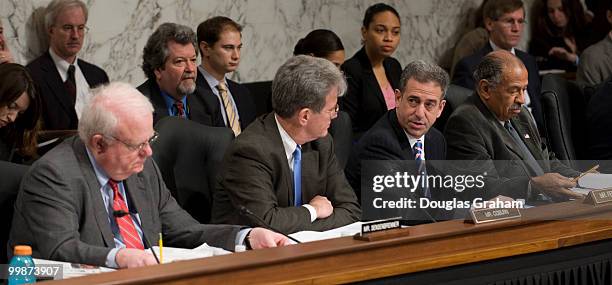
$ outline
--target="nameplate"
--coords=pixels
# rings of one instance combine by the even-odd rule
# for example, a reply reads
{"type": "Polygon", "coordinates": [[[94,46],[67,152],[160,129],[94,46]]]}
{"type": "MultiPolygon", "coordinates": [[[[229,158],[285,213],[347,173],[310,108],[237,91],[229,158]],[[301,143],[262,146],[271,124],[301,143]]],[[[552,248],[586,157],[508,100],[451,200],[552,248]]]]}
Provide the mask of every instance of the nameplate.
{"type": "Polygon", "coordinates": [[[471,219],[467,219],[465,223],[480,224],[494,222],[505,220],[521,218],[521,214],[518,208],[488,208],[484,209],[475,209],[470,211],[470,215],[471,219]]]}
{"type": "Polygon", "coordinates": [[[400,221],[401,217],[396,217],[398,218],[394,218],[382,220],[363,223],[361,227],[361,235],[387,230],[400,228],[400,221]]]}
{"type": "Polygon", "coordinates": [[[594,190],[590,191],[588,195],[585,200],[592,205],[597,205],[604,204],[612,202],[612,188],[605,188],[607,189],[602,189],[594,190]]]}

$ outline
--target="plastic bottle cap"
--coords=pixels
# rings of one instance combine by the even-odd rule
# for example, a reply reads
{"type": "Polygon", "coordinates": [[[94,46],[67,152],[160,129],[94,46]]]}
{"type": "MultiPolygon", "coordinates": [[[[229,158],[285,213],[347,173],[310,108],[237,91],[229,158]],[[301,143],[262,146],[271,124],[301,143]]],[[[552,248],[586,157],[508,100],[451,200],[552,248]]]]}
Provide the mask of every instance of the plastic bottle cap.
{"type": "Polygon", "coordinates": [[[32,249],[30,246],[24,245],[18,245],[14,247],[14,255],[16,255],[27,256],[32,255],[32,249]]]}

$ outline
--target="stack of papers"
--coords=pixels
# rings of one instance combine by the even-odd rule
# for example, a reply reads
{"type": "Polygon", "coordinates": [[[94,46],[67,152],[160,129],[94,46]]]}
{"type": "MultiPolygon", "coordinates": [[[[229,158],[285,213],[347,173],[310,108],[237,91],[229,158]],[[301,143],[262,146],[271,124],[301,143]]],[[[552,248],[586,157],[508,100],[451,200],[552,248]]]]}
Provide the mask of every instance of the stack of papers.
{"type": "MultiPolygon", "coordinates": [[[[221,248],[212,247],[205,243],[200,246],[196,248],[192,249],[179,248],[169,247],[163,247],[163,260],[160,260],[161,263],[167,263],[184,260],[188,260],[208,257],[222,255],[230,254],[232,253],[221,248]]],[[[159,259],[160,255],[159,247],[155,246],[153,248],[159,259]]]]}
{"type": "Polygon", "coordinates": [[[361,232],[361,226],[364,222],[357,222],[338,228],[322,232],[312,231],[302,231],[295,233],[289,235],[301,242],[308,242],[329,239],[341,237],[346,236],[352,236],[356,234],[361,232]]]}
{"type": "MultiPolygon", "coordinates": [[[[115,269],[104,267],[87,265],[72,263],[56,261],[41,259],[33,258],[34,264],[38,267],[44,267],[44,265],[52,265],[56,266],[59,265],[62,269],[61,273],[53,276],[49,275],[45,275],[37,276],[37,279],[51,279],[58,280],[71,278],[100,273],[106,272],[110,272],[115,271],[115,269]]],[[[47,270],[41,270],[41,272],[45,272],[47,270]]]]}
{"type": "Polygon", "coordinates": [[[586,195],[592,190],[596,190],[603,189],[612,188],[612,174],[590,173],[580,178],[577,184],[577,187],[570,189],[581,194],[586,195]]]}

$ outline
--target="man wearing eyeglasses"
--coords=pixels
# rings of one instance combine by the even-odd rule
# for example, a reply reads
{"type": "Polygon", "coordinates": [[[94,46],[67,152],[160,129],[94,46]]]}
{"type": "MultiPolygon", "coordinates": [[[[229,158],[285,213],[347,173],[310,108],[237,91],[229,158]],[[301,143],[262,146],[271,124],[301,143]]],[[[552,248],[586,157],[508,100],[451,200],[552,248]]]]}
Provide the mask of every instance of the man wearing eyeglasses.
{"type": "Polygon", "coordinates": [[[78,58],[87,30],[88,11],[86,5],[79,0],[53,0],[47,7],[45,13],[45,25],[49,40],[49,50],[45,53],[27,65],[42,100],[42,108],[43,128],[49,130],[59,130],[76,129],[81,112],[84,107],[90,99],[90,88],[109,82],[108,76],[104,70],[97,66],[78,58]]]}
{"type": "Polygon", "coordinates": [[[157,263],[147,247],[157,245],[159,232],[163,234],[165,244],[172,247],[193,248],[205,243],[233,251],[236,245],[246,242],[253,248],[271,247],[283,245],[288,241],[284,236],[261,228],[247,228],[229,225],[201,225],[178,205],[163,182],[161,173],[153,160],[149,159],[152,154],[151,144],[157,136],[153,129],[153,106],[141,93],[126,83],[115,82],[94,90],[94,97],[84,109],[78,130],[80,136],[67,139],[36,162],[23,179],[23,184],[15,204],[15,211],[9,245],[27,244],[32,246],[34,257],[76,263],[99,265],[117,268],[136,267],[157,263]]]}
{"type": "Polygon", "coordinates": [[[287,234],[306,230],[323,231],[353,223],[359,219],[361,212],[354,193],[347,182],[335,156],[332,139],[327,133],[331,120],[337,116],[338,107],[337,100],[346,90],[346,83],[340,70],[328,60],[309,56],[297,56],[291,58],[280,67],[275,76],[272,87],[272,100],[273,112],[256,119],[236,139],[227,151],[219,171],[220,177],[214,196],[212,219],[213,223],[222,223],[256,225],[261,224],[253,215],[245,216],[239,214],[239,209],[246,208],[273,227],[287,234]]]}
{"type": "Polygon", "coordinates": [[[475,83],[473,73],[477,65],[485,55],[494,50],[506,50],[510,52],[520,59],[527,69],[529,83],[527,93],[525,97],[527,109],[531,112],[537,124],[538,128],[543,129],[543,118],[541,104],[539,71],[534,57],[516,48],[520,43],[523,31],[526,23],[525,18],[525,11],[523,1],[519,0],[489,0],[483,8],[484,23],[489,35],[489,41],[484,47],[474,54],[464,58],[459,61],[455,68],[452,83],[473,90],[475,89],[475,83]]]}
{"type": "MultiPolygon", "coordinates": [[[[408,64],[403,70],[400,81],[400,89],[395,91],[396,108],[389,111],[370,128],[353,148],[349,161],[345,169],[346,177],[360,199],[363,191],[372,191],[367,189],[361,189],[362,171],[362,161],[371,160],[402,160],[409,161],[444,160],[446,156],[446,143],[442,134],[432,126],[441,114],[446,102],[444,96],[450,80],[448,74],[439,66],[421,61],[415,61],[408,64]]],[[[430,220],[421,210],[400,210],[397,214],[414,224],[430,220]]],[[[437,199],[439,194],[434,191],[425,192],[423,188],[413,195],[420,198],[430,198],[437,199]]],[[[361,201],[370,204],[371,201],[361,201]]]]}

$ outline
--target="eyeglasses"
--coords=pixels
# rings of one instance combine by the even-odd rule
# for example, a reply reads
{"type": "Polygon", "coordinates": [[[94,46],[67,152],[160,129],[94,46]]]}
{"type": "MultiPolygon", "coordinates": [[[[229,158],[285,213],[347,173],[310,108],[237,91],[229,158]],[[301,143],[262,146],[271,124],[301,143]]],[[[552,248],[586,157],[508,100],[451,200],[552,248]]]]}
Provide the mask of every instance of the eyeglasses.
{"type": "Polygon", "coordinates": [[[335,115],[337,115],[339,111],[339,106],[340,105],[336,104],[333,110],[327,110],[325,111],[331,115],[329,116],[333,119],[335,115]]]}
{"type": "Polygon", "coordinates": [[[87,26],[83,25],[64,25],[59,28],[64,32],[64,33],[69,34],[73,31],[75,31],[79,34],[85,34],[89,29],[87,26]]]}
{"type": "Polygon", "coordinates": [[[143,150],[145,146],[150,145],[156,141],[158,139],[159,135],[157,132],[153,132],[155,133],[148,139],[144,142],[139,144],[131,144],[124,141],[114,136],[111,136],[111,138],[117,141],[122,143],[124,145],[131,151],[137,151],[139,152],[143,150]]]}

